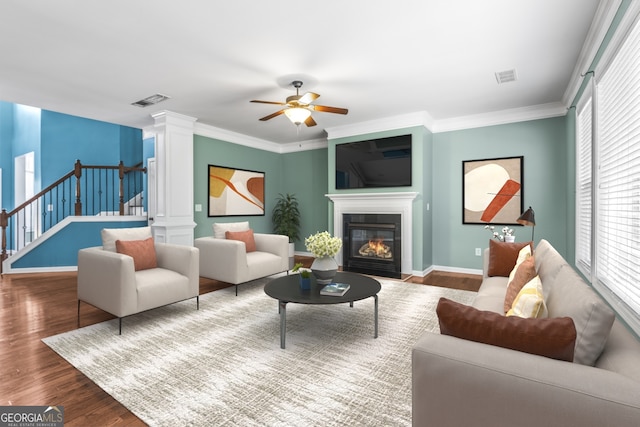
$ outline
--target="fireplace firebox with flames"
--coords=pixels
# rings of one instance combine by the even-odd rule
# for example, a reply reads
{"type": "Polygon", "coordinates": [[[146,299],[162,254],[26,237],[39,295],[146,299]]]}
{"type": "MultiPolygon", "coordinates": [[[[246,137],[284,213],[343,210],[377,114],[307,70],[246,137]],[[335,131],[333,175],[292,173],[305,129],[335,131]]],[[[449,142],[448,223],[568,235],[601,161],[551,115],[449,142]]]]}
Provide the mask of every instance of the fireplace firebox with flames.
{"type": "Polygon", "coordinates": [[[401,278],[401,216],[397,214],[343,214],[343,270],[395,278],[401,278]]]}

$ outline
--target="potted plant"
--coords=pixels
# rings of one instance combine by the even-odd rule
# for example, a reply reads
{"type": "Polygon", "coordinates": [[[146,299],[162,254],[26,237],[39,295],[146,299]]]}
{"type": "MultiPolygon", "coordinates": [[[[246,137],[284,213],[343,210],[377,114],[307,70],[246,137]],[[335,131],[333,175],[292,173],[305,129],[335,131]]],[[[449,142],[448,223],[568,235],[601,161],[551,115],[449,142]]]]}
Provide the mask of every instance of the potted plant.
{"type": "Polygon", "coordinates": [[[300,285],[301,289],[306,290],[310,290],[311,278],[311,270],[304,268],[302,268],[303,264],[301,263],[296,263],[292,270],[294,272],[299,272],[300,278],[300,285]]]}
{"type": "Polygon", "coordinates": [[[514,230],[506,226],[502,228],[502,235],[495,231],[495,226],[486,225],[484,228],[488,230],[492,233],[492,237],[498,240],[506,242],[515,242],[514,230]]]}
{"type": "Polygon", "coordinates": [[[300,214],[297,199],[294,194],[279,194],[272,212],[272,219],[273,229],[276,234],[285,235],[289,237],[289,250],[290,266],[293,265],[293,261],[295,246],[294,242],[299,239],[300,227],[300,214]]]}

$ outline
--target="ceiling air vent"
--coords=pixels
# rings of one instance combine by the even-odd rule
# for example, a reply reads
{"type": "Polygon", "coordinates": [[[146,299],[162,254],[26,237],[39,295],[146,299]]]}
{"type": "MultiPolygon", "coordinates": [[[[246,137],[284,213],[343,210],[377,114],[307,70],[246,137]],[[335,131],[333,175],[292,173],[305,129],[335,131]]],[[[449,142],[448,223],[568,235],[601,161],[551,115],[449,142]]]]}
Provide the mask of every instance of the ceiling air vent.
{"type": "Polygon", "coordinates": [[[137,106],[143,108],[152,105],[156,104],[165,100],[170,99],[170,97],[165,95],[159,94],[155,94],[153,95],[138,101],[132,103],[131,105],[137,106]]]}
{"type": "Polygon", "coordinates": [[[504,84],[502,83],[512,82],[517,80],[517,76],[516,71],[515,69],[510,69],[512,70],[508,70],[495,73],[496,79],[498,84],[504,84]]]}

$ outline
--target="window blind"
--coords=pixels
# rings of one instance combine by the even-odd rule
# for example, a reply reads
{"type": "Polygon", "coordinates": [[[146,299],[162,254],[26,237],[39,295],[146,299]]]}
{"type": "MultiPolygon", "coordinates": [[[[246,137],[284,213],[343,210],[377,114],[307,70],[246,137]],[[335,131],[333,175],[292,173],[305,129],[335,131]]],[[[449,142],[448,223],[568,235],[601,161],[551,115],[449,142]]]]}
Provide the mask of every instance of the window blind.
{"type": "Polygon", "coordinates": [[[576,132],[577,139],[576,150],[577,165],[576,188],[576,265],[587,277],[591,277],[592,209],[592,158],[592,109],[593,105],[591,91],[585,94],[577,111],[576,132]]]}
{"type": "Polygon", "coordinates": [[[596,199],[595,274],[597,281],[614,293],[620,305],[625,305],[635,314],[636,320],[640,317],[640,73],[640,26],[637,21],[602,76],[597,87],[597,117],[598,123],[597,146],[597,176],[596,199]]]}

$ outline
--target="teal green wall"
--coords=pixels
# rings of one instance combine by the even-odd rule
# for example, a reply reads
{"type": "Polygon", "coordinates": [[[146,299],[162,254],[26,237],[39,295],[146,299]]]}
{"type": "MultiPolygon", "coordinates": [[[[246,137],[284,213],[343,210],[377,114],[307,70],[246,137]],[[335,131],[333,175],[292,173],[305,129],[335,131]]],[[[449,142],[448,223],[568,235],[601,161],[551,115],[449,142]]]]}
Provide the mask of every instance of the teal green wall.
{"type": "Polygon", "coordinates": [[[202,212],[194,212],[194,219],[197,224],[193,234],[196,238],[212,234],[212,223],[217,222],[225,222],[248,221],[256,232],[272,233],[271,215],[275,201],[279,194],[292,193],[298,199],[301,216],[301,239],[295,243],[296,251],[306,251],[303,241],[305,237],[318,231],[327,229],[327,212],[328,200],[325,196],[327,189],[327,149],[318,149],[292,153],[280,154],[248,147],[206,137],[194,135],[194,204],[202,204],[202,212]],[[207,173],[209,164],[265,172],[265,216],[208,217],[207,212],[208,200],[207,173]]]}
{"type": "Polygon", "coordinates": [[[301,221],[300,240],[295,242],[295,251],[306,252],[304,238],[319,231],[329,230],[328,221],[329,200],[326,196],[328,191],[327,150],[323,148],[314,150],[285,154],[281,156],[281,165],[283,172],[283,178],[281,184],[281,193],[291,193],[295,195],[299,203],[299,208],[301,215],[301,221]]]}
{"type": "MultiPolygon", "coordinates": [[[[546,119],[434,134],[433,177],[433,264],[439,266],[478,269],[482,268],[482,258],[475,256],[474,249],[488,247],[489,233],[482,225],[462,224],[462,161],[502,157],[524,156],[523,177],[524,209],[532,205],[536,216],[535,238],[536,242],[543,238],[549,240],[561,254],[566,255],[568,246],[567,224],[568,208],[568,198],[572,195],[568,189],[567,117],[546,119]]],[[[531,227],[515,226],[516,241],[526,241],[531,239],[531,227]]]]}
{"type": "Polygon", "coordinates": [[[274,153],[197,135],[194,135],[194,203],[202,206],[202,212],[194,212],[194,219],[197,225],[194,230],[195,238],[212,235],[212,223],[217,222],[226,222],[249,221],[253,230],[260,233],[271,232],[270,213],[273,208],[273,201],[281,191],[283,172],[281,166],[282,160],[279,154],[274,153]],[[213,165],[265,172],[265,216],[246,216],[208,217],[208,165],[213,165]]]}
{"type": "MultiPolygon", "coordinates": [[[[434,264],[433,257],[433,202],[433,189],[434,177],[432,164],[435,163],[433,146],[434,136],[430,131],[423,129],[423,144],[422,161],[417,164],[422,174],[422,187],[423,191],[419,200],[424,200],[424,204],[419,204],[417,211],[420,212],[421,216],[414,216],[414,222],[421,218],[422,228],[422,241],[418,242],[414,242],[413,246],[422,248],[422,272],[434,264]]],[[[416,209],[413,214],[416,215],[416,209]]]]}

